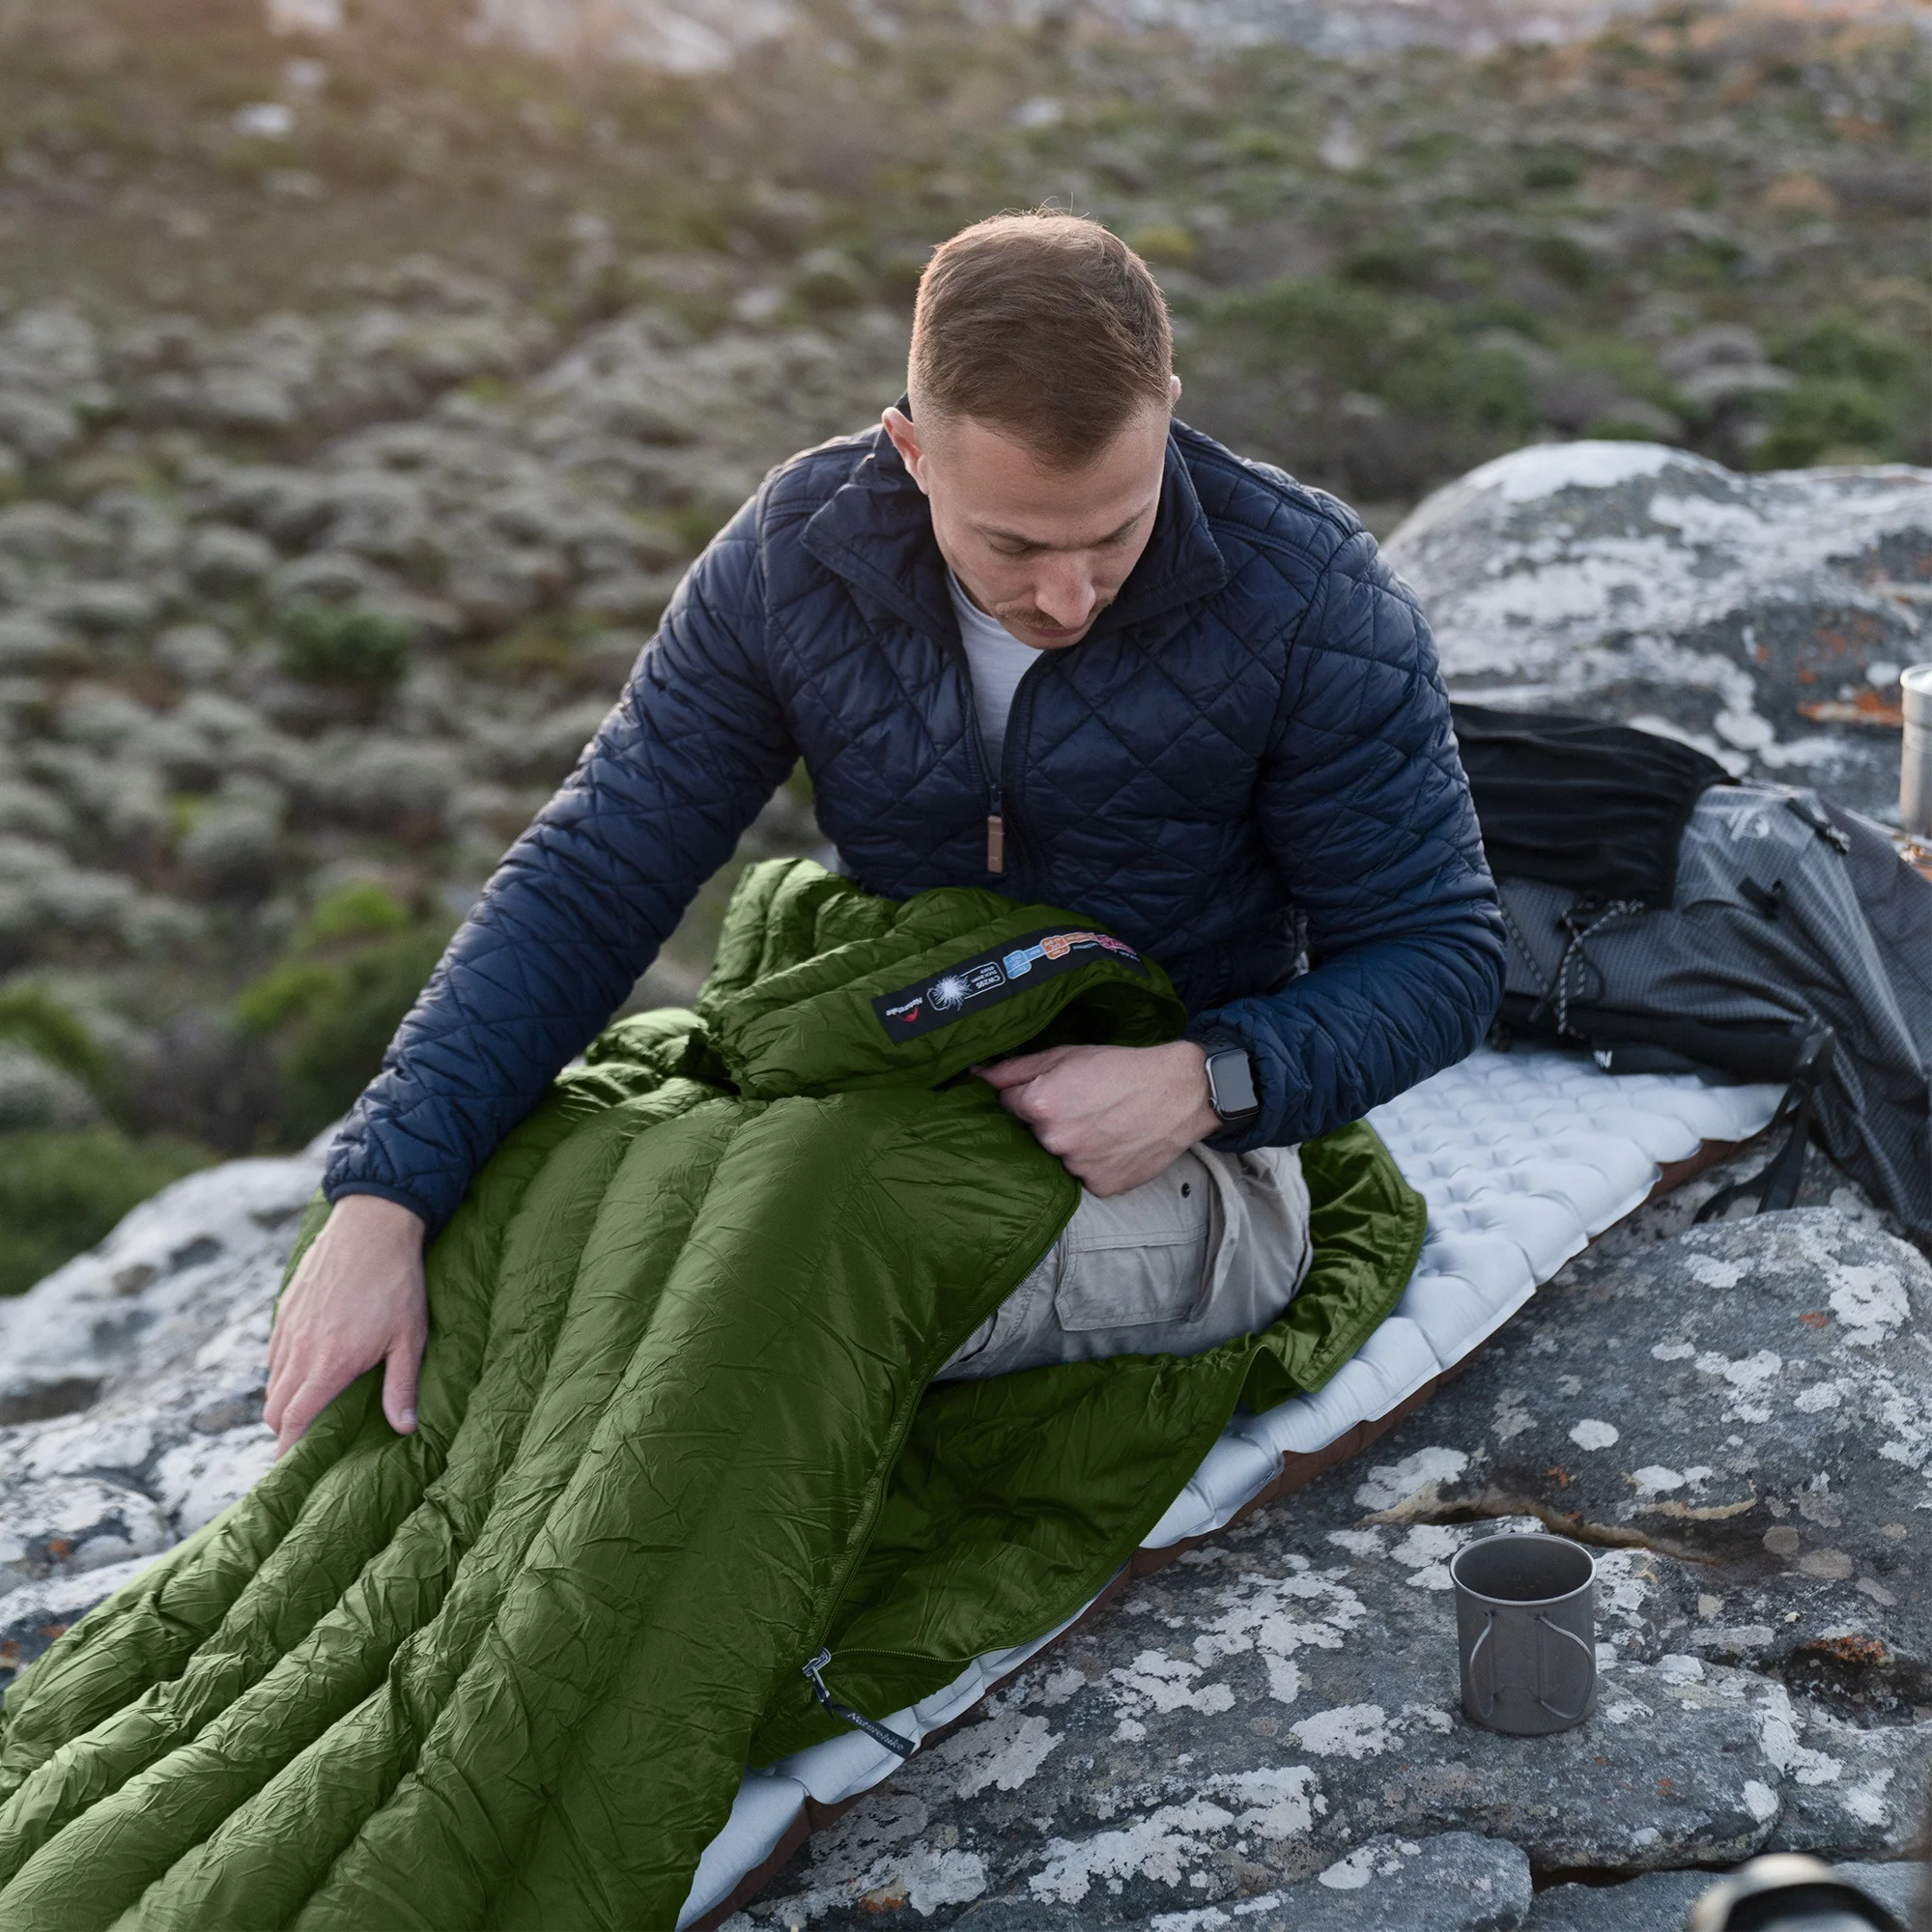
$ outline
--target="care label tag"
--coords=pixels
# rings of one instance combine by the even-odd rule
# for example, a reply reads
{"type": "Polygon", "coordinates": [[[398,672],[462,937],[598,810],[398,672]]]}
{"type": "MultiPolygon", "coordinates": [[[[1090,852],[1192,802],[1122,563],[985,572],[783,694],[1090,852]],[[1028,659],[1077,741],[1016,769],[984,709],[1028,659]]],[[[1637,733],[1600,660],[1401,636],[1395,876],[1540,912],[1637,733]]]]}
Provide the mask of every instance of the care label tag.
{"type": "Polygon", "coordinates": [[[1096,958],[1111,957],[1147,979],[1148,970],[1136,949],[1110,934],[1085,928],[1045,928],[1025,935],[997,950],[975,955],[926,980],[873,999],[872,1005],[889,1037],[896,1041],[917,1037],[1096,958]]]}

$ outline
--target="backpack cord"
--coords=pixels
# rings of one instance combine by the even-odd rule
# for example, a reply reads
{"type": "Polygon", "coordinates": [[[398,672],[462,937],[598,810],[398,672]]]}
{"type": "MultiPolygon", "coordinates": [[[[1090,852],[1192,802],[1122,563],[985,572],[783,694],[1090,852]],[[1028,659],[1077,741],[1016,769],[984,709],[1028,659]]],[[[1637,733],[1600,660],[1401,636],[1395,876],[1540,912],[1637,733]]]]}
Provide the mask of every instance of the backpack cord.
{"type": "MultiPolygon", "coordinates": [[[[1585,943],[1605,926],[1618,919],[1645,914],[1650,909],[1643,900],[1619,899],[1601,907],[1566,912],[1561,923],[1572,934],[1557,966],[1555,993],[1555,1020],[1558,1037],[1570,1037],[1569,1010],[1572,995],[1572,966],[1596,970],[1584,950],[1585,943]],[[1579,919],[1587,919],[1588,923],[1578,924],[1579,919]]],[[[1580,976],[1577,990],[1581,991],[1580,976]]]]}
{"type": "Polygon", "coordinates": [[[1820,1026],[1806,1037],[1791,1081],[1766,1132],[1775,1133],[1782,1126],[1789,1126],[1785,1141],[1760,1174],[1719,1189],[1698,1210],[1693,1223],[1699,1225],[1719,1219],[1737,1199],[1750,1197],[1757,1201],[1756,1212],[1782,1210],[1794,1206],[1803,1172],[1817,1090],[1830,1064],[1836,1038],[1830,1026],[1820,1026]]]}
{"type": "Polygon", "coordinates": [[[1553,995],[1553,989],[1547,979],[1509,907],[1507,900],[1499,893],[1497,902],[1501,918],[1508,933],[1524,962],[1545,1005],[1553,995]]]}

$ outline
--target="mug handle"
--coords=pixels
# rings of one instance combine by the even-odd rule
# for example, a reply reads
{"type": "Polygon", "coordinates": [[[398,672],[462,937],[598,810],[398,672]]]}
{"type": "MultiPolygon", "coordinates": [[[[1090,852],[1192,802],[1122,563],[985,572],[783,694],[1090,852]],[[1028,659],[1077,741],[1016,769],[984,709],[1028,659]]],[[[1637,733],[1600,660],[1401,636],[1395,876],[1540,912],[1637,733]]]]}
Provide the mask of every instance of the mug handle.
{"type": "Polygon", "coordinates": [[[1584,1653],[1590,1667],[1581,1703],[1576,1712],[1565,1712],[1548,1701],[1544,1694],[1544,1651],[1540,1636],[1538,1643],[1538,1701],[1541,1708],[1567,1723],[1580,1720],[1587,1709],[1594,1685],[1596,1662],[1594,1650],[1573,1633],[1551,1622],[1547,1616],[1539,1614],[1537,1621],[1540,1627],[1563,1638],[1584,1653]]]}
{"type": "MultiPolygon", "coordinates": [[[[1494,1623],[1494,1612],[1486,1612],[1484,1628],[1470,1649],[1466,1666],[1471,1689],[1476,1689],[1476,1660],[1490,1640],[1494,1623]]],[[[1496,1702],[1493,1667],[1493,1659],[1492,1659],[1487,1707],[1477,1713],[1480,1719],[1486,1722],[1492,1717],[1496,1702]]]]}

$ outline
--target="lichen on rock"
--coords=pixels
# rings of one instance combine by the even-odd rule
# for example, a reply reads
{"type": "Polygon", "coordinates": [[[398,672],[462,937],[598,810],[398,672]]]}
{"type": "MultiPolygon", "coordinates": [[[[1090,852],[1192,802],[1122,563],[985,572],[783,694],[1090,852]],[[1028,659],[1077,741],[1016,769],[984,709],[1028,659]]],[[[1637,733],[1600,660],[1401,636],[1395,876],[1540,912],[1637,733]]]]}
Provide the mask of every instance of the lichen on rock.
{"type": "Polygon", "coordinates": [[[1489,703],[1619,719],[1699,744],[1735,773],[1824,787],[1844,804],[1895,820],[1900,668],[1927,655],[1921,616],[1932,565],[1932,472],[1904,467],[1739,474],[1704,457],[1653,442],[1585,441],[1529,446],[1485,465],[1426,499],[1388,540],[1386,555],[1425,600],[1452,695],[1489,703]]]}
{"type": "MultiPolygon", "coordinates": [[[[971,1923],[1026,1928],[1071,1910],[1092,1925],[1367,1924],[1302,1902],[1402,1844],[1507,1844],[1542,1881],[1586,1872],[1607,1898],[1637,1874],[1731,1864],[1768,1848],[1883,1862],[1910,1855],[1932,1757],[1932,1372],[1921,1340],[1932,1306],[1932,1266],[1845,1192],[1847,1211],[1820,1206],[1671,1233],[1637,1224],[1577,1260],[1460,1377],[1364,1456],[1190,1551],[995,1692],[977,1716],[846,1815],[838,1837],[811,1841],[737,1926],[866,1923],[882,1886],[941,1847],[979,1861],[971,1923]],[[1582,1540],[1598,1557],[1598,1709],[1575,1731],[1525,1741],[1481,1730],[1460,1710],[1449,1559],[1476,1536],[1546,1528],[1582,1540]],[[1012,1786],[963,1783],[952,1767],[1024,1734],[1037,1740],[1012,1786]],[[848,1848],[889,1830],[895,1851],[857,1862],[848,1848]]],[[[1443,1918],[1443,1925],[1543,1921],[1443,1918]]]]}

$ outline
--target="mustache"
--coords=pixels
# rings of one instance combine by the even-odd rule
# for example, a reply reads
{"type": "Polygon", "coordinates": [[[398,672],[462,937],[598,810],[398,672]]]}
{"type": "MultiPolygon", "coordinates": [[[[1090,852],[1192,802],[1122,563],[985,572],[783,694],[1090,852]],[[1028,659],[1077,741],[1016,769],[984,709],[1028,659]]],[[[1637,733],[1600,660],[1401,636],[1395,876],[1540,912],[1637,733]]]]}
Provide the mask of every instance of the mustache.
{"type": "MultiPolygon", "coordinates": [[[[1003,625],[1052,631],[1070,629],[1033,605],[997,605],[991,612],[1003,625]]],[[[1096,599],[1086,620],[1089,625],[1116,600],[1117,593],[1109,593],[1096,599]]]]}

